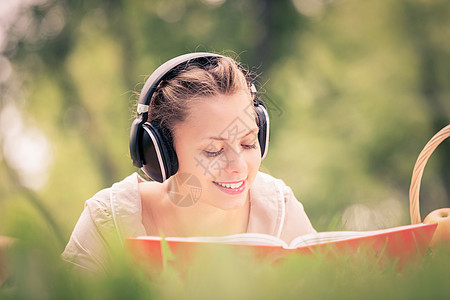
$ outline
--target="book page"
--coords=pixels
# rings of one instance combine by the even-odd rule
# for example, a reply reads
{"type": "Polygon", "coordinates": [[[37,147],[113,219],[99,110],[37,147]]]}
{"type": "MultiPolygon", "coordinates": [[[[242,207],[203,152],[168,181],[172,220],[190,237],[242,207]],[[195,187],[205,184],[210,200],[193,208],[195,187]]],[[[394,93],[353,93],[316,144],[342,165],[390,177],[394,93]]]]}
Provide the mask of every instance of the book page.
{"type": "Polygon", "coordinates": [[[216,241],[220,243],[234,244],[255,245],[266,245],[286,247],[288,246],[284,241],[274,236],[258,233],[241,233],[243,234],[238,234],[220,237],[207,238],[201,237],[195,239],[204,239],[208,240],[211,239],[216,241]]]}
{"type": "Polygon", "coordinates": [[[291,249],[306,246],[310,246],[325,243],[337,241],[354,238],[365,236],[368,234],[364,233],[355,231],[332,231],[330,232],[321,232],[308,234],[298,237],[291,241],[288,247],[291,249]]]}
{"type": "MultiPolygon", "coordinates": [[[[239,234],[224,236],[219,236],[215,237],[211,236],[185,237],[165,237],[165,240],[169,242],[194,242],[217,243],[232,244],[253,245],[280,246],[285,248],[289,246],[282,240],[274,236],[258,233],[243,233],[239,234]]],[[[137,239],[162,240],[162,237],[150,236],[142,236],[137,239]]]]}
{"type": "Polygon", "coordinates": [[[326,243],[333,242],[350,239],[383,234],[394,232],[404,231],[425,226],[422,224],[415,224],[413,225],[407,225],[384,229],[367,231],[339,231],[321,232],[303,235],[298,237],[291,241],[289,248],[297,248],[305,246],[309,246],[326,243]]]}

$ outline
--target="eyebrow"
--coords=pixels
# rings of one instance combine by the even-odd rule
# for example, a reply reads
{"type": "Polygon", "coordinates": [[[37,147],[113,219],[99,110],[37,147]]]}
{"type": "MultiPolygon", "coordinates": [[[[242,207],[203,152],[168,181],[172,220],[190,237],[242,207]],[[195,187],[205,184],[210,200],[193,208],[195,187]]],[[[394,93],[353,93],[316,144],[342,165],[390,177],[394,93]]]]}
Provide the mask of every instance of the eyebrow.
{"type": "MultiPolygon", "coordinates": [[[[218,136],[210,136],[212,137],[207,137],[203,139],[209,139],[221,141],[225,141],[229,139],[218,136]]],[[[251,130],[247,133],[240,138],[242,138],[246,137],[251,134],[255,132],[256,133],[259,129],[259,127],[255,127],[255,128],[251,130]]]]}

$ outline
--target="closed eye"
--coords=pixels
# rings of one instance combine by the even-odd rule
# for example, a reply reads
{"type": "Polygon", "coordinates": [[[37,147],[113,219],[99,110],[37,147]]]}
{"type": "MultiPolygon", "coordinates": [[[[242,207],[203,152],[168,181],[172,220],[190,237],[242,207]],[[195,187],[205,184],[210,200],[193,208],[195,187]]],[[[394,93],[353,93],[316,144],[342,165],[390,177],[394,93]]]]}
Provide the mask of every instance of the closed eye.
{"type": "Polygon", "coordinates": [[[248,145],[242,144],[241,146],[245,149],[256,149],[257,147],[255,142],[254,144],[248,145]]]}
{"type": "Polygon", "coordinates": [[[205,155],[208,157],[215,157],[223,153],[224,149],[223,148],[218,151],[212,152],[208,151],[204,151],[205,155]]]}

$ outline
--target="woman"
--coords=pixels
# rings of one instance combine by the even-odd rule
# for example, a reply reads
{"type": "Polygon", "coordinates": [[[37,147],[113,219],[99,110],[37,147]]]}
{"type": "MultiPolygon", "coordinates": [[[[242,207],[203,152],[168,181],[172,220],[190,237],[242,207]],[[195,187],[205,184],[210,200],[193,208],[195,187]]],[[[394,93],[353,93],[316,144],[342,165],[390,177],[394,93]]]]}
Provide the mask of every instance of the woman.
{"type": "Polygon", "coordinates": [[[84,268],[96,270],[106,268],[111,252],[118,248],[126,236],[154,235],[177,236],[227,235],[246,232],[263,233],[277,236],[288,242],[299,235],[315,232],[302,206],[296,199],[291,190],[280,180],[258,171],[261,161],[267,153],[269,129],[269,119],[263,103],[256,96],[256,91],[247,73],[231,58],[211,53],[191,53],[174,58],[161,66],[148,79],[141,93],[138,106],[138,115],[132,125],[130,137],[130,153],[135,165],[140,168],[155,181],[146,181],[135,173],[110,188],[101,191],[88,200],[63,254],[64,259],[84,268]]]}

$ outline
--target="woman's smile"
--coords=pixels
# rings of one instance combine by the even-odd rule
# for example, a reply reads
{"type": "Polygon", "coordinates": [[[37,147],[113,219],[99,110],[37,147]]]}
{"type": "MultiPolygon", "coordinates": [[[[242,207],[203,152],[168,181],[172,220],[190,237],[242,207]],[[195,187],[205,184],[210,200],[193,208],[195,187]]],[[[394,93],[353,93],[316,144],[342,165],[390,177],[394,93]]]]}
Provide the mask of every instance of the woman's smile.
{"type": "Polygon", "coordinates": [[[225,193],[233,195],[242,193],[245,189],[246,187],[246,183],[245,179],[240,181],[234,182],[230,182],[224,183],[226,182],[219,182],[213,181],[213,182],[217,187],[220,190],[225,193]]]}

